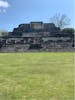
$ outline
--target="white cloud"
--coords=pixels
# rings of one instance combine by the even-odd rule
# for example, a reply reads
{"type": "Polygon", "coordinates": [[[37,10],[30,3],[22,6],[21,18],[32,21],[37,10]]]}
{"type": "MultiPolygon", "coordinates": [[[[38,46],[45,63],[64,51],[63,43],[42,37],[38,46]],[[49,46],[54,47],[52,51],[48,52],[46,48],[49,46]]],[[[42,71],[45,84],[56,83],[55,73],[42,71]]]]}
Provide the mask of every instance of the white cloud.
{"type": "Polygon", "coordinates": [[[0,0],[0,8],[6,8],[10,7],[10,4],[6,1],[0,0]]]}
{"type": "Polygon", "coordinates": [[[6,9],[0,9],[0,13],[6,13],[6,9]]]}

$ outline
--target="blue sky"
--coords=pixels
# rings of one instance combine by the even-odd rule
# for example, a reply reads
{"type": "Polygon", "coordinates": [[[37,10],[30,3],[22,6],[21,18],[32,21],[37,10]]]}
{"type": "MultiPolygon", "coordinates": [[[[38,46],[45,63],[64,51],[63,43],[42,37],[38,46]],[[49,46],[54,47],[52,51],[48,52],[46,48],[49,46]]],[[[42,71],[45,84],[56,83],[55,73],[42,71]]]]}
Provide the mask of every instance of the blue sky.
{"type": "Polygon", "coordinates": [[[15,26],[16,28],[19,24],[24,23],[29,23],[31,21],[38,21],[49,22],[49,19],[57,13],[64,14],[66,14],[71,20],[71,24],[68,26],[66,27],[75,27],[74,16],[75,18],[74,11],[74,0],[0,0],[1,1],[2,1],[6,4],[2,4],[1,2],[0,7],[0,30],[5,30],[12,31],[15,26]]]}

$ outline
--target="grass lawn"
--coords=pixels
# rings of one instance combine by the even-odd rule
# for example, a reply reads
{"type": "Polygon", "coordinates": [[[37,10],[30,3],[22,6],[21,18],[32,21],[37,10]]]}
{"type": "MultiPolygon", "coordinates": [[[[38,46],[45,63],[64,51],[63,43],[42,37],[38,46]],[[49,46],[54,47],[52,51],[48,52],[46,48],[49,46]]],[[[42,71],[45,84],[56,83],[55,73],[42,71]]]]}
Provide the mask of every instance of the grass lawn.
{"type": "Polygon", "coordinates": [[[0,56],[0,100],[74,100],[74,53],[5,53],[1,53],[0,56]]]}

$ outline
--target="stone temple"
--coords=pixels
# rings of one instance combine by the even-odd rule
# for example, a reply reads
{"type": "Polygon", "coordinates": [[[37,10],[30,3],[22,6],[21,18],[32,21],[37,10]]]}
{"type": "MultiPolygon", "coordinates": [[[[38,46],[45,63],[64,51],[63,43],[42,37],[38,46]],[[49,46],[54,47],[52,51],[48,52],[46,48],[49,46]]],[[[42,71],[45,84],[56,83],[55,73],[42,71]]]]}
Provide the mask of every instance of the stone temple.
{"type": "Polygon", "coordinates": [[[60,29],[60,28],[55,26],[55,24],[51,23],[35,22],[31,22],[26,24],[21,24],[16,28],[13,29],[13,32],[9,32],[9,35],[8,36],[0,37],[0,52],[19,52],[34,51],[73,51],[74,49],[74,33],[70,33],[60,29]]]}

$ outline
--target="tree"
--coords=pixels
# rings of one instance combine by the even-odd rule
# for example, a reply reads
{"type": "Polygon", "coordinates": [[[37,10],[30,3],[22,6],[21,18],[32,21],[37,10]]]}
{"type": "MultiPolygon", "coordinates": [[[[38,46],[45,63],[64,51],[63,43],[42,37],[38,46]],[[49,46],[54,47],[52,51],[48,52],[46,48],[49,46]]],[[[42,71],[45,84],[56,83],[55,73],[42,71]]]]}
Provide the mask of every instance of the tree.
{"type": "Polygon", "coordinates": [[[74,28],[65,28],[61,31],[68,33],[74,33],[74,28]]]}
{"type": "Polygon", "coordinates": [[[74,28],[65,28],[61,31],[64,33],[68,33],[68,35],[74,38],[74,28]]]}
{"type": "Polygon", "coordinates": [[[55,14],[51,19],[50,17],[50,21],[55,24],[55,25],[61,29],[65,27],[65,26],[70,24],[70,20],[65,14],[59,15],[61,14],[55,14]]]}
{"type": "Polygon", "coordinates": [[[4,30],[0,32],[0,36],[4,37],[9,35],[9,32],[4,30]]]}

